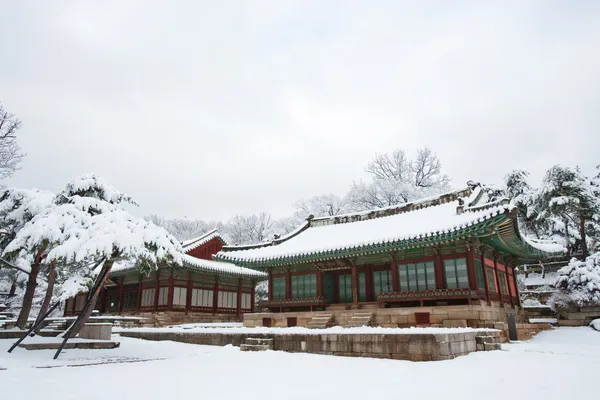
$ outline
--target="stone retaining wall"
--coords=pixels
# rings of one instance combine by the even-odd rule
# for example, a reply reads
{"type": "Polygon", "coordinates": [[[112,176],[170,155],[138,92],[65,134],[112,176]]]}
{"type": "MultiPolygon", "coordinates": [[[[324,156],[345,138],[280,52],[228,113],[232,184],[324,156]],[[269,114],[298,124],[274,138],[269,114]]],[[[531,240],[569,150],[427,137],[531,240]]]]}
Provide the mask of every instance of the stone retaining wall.
{"type": "MultiPolygon", "coordinates": [[[[485,328],[495,328],[494,324],[498,322],[507,322],[507,313],[514,313],[517,322],[525,322],[523,310],[516,306],[502,305],[493,302],[489,305],[484,301],[469,305],[461,305],[426,307],[380,308],[371,308],[348,310],[331,310],[325,311],[334,315],[335,325],[345,326],[355,312],[372,312],[374,317],[373,325],[384,327],[403,328],[417,325],[415,313],[430,313],[431,327],[462,327],[485,328]]],[[[287,327],[287,317],[297,318],[297,326],[307,326],[309,322],[317,312],[307,312],[257,313],[244,314],[243,322],[245,327],[256,327],[263,326],[263,318],[271,318],[272,327],[287,327]]]]}
{"type": "Polygon", "coordinates": [[[124,312],[116,314],[102,314],[105,315],[109,315],[132,316],[146,318],[146,320],[140,322],[141,325],[147,327],[158,327],[181,324],[194,323],[211,323],[234,322],[242,322],[242,317],[235,314],[219,314],[192,312],[187,314],[183,311],[169,311],[165,312],[124,312]]]}
{"type": "Polygon", "coordinates": [[[575,307],[571,308],[556,309],[556,314],[558,319],[557,324],[560,326],[587,326],[591,321],[595,319],[600,318],[600,307],[575,307]]]}
{"type": "Polygon", "coordinates": [[[494,341],[501,341],[500,331],[489,331],[454,333],[416,334],[294,334],[218,333],[139,331],[122,331],[120,336],[139,338],[149,340],[168,340],[194,344],[223,346],[230,344],[238,347],[248,338],[268,338],[273,339],[273,349],[291,352],[299,352],[343,356],[383,358],[417,361],[433,361],[450,359],[476,351],[476,336],[492,336],[494,341]]]}

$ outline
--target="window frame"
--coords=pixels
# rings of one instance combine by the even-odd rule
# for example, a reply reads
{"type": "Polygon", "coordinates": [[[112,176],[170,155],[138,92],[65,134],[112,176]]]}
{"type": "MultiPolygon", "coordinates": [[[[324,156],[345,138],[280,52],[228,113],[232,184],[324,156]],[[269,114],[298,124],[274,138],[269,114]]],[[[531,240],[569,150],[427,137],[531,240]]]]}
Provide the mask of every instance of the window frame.
{"type": "Polygon", "coordinates": [[[449,258],[443,260],[443,264],[445,275],[445,281],[447,289],[468,289],[470,286],[469,280],[467,258],[465,257],[459,257],[455,258],[449,258]],[[453,269],[454,275],[454,283],[456,286],[451,287],[449,277],[449,270],[451,273],[453,269]],[[459,271],[459,261],[463,261],[460,265],[461,269],[459,271]],[[461,281],[460,277],[467,278],[461,281]],[[464,275],[462,275],[458,272],[464,272],[464,275]],[[464,270],[462,268],[464,266],[464,270]]]}

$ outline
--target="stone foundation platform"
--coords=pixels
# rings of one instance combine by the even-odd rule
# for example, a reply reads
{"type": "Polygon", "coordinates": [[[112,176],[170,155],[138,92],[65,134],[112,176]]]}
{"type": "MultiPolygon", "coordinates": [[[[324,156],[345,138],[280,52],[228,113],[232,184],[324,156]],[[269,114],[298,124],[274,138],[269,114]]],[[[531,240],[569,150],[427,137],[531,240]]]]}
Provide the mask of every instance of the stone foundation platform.
{"type": "MultiPolygon", "coordinates": [[[[63,349],[112,349],[120,346],[120,342],[110,341],[69,341],[63,349]]],[[[30,343],[21,344],[18,346],[27,350],[54,350],[59,348],[61,342],[57,341],[58,342],[30,343]]]]}
{"type": "MultiPolygon", "coordinates": [[[[497,327],[496,323],[507,323],[507,314],[514,314],[517,324],[526,322],[523,310],[517,306],[495,303],[488,304],[484,301],[477,301],[470,305],[462,305],[422,307],[375,308],[343,309],[335,309],[331,308],[325,312],[332,314],[334,318],[333,325],[347,326],[354,314],[368,312],[373,314],[372,325],[381,327],[400,328],[415,326],[446,327],[462,327],[506,329],[506,327],[497,327]],[[423,315],[427,314],[429,322],[425,324],[417,322],[417,314],[423,315]]],[[[245,327],[257,327],[264,326],[265,318],[269,320],[272,327],[286,327],[290,325],[288,319],[294,319],[296,326],[307,327],[312,318],[319,312],[306,311],[302,312],[269,312],[244,314],[243,322],[245,327]]]]}
{"type": "MultiPolygon", "coordinates": [[[[383,358],[416,361],[435,361],[451,359],[477,351],[477,337],[485,337],[488,344],[497,343],[503,340],[501,332],[490,330],[454,333],[392,334],[341,334],[337,333],[319,334],[295,334],[225,333],[142,331],[132,331],[121,331],[121,336],[152,340],[167,340],[194,344],[222,346],[229,345],[239,346],[249,338],[272,339],[273,349],[290,352],[300,352],[318,354],[343,356],[383,358]]],[[[497,349],[498,346],[486,346],[484,350],[497,349]]]]}

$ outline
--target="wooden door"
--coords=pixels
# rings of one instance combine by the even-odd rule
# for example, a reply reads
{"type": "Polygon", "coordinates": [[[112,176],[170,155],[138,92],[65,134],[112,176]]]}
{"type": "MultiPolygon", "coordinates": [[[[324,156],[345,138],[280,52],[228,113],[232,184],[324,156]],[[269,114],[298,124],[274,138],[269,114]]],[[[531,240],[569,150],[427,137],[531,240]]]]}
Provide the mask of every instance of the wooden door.
{"type": "Polygon", "coordinates": [[[323,276],[323,295],[329,305],[335,303],[335,289],[334,276],[330,273],[325,273],[323,276]]]}

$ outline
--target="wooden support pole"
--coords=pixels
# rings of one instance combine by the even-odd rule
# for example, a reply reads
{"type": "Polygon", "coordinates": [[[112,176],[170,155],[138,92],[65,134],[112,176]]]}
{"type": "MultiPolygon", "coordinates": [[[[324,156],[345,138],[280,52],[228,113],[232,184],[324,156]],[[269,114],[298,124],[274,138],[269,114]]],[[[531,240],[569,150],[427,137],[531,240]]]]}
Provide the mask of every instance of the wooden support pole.
{"type": "Polygon", "coordinates": [[[434,265],[436,280],[436,289],[446,289],[445,275],[444,266],[441,254],[439,249],[434,249],[435,253],[434,260],[434,265]]]}
{"type": "Polygon", "coordinates": [[[123,311],[124,307],[124,283],[125,277],[123,276],[120,281],[119,292],[118,311],[120,315],[123,311]]]}
{"type": "Polygon", "coordinates": [[[505,265],[505,271],[507,290],[509,294],[511,307],[515,306],[514,305],[514,303],[511,285],[510,279],[509,268],[509,266],[507,262],[505,265]]]}
{"type": "Polygon", "coordinates": [[[237,296],[236,308],[236,312],[238,316],[241,316],[242,294],[242,279],[238,279],[237,296]]]}
{"type": "Polygon", "coordinates": [[[268,300],[273,300],[273,278],[271,270],[269,270],[268,273],[268,300]]]}
{"type": "Polygon", "coordinates": [[[173,308],[174,286],[173,268],[171,268],[170,271],[169,279],[168,296],[168,303],[167,308],[170,312],[173,308]]]}
{"type": "Polygon", "coordinates": [[[137,303],[136,307],[138,314],[141,310],[141,308],[143,289],[143,275],[141,274],[139,274],[138,290],[137,303]]]}
{"type": "Polygon", "coordinates": [[[493,256],[494,268],[494,272],[496,280],[497,291],[499,298],[500,304],[503,305],[502,296],[501,286],[497,264],[497,256],[495,255],[493,256]]]}
{"type": "Polygon", "coordinates": [[[286,299],[291,299],[292,297],[292,289],[291,274],[290,270],[287,270],[286,277],[286,299]]]}
{"type": "Polygon", "coordinates": [[[392,288],[393,292],[399,292],[400,290],[400,286],[398,268],[398,263],[393,256],[390,256],[390,263],[392,282],[392,288]]]}
{"type": "Polygon", "coordinates": [[[192,304],[193,283],[193,281],[192,277],[193,273],[190,271],[188,274],[187,290],[186,295],[186,315],[188,315],[191,310],[192,304]]]}
{"type": "Polygon", "coordinates": [[[160,288],[160,270],[157,269],[155,272],[156,274],[155,296],[154,297],[154,311],[157,311],[158,309],[159,296],[160,288]]]}
{"type": "Polygon", "coordinates": [[[482,265],[483,273],[485,284],[486,300],[488,304],[489,305],[490,305],[489,284],[489,279],[487,274],[487,270],[488,270],[485,263],[485,257],[483,251],[480,257],[480,260],[482,265]]]}
{"type": "Polygon", "coordinates": [[[358,290],[358,277],[357,268],[355,264],[353,262],[352,269],[352,285],[353,303],[356,307],[357,306],[359,301],[358,290]]]}
{"type": "Polygon", "coordinates": [[[469,283],[469,288],[472,290],[477,290],[478,288],[477,280],[476,276],[475,263],[474,254],[471,246],[470,245],[467,251],[467,268],[469,283]]]}
{"type": "Polygon", "coordinates": [[[519,290],[518,283],[516,275],[514,268],[513,269],[513,280],[515,289],[516,305],[520,308],[522,308],[521,300],[519,290]]]}
{"type": "Polygon", "coordinates": [[[251,294],[251,299],[250,297],[251,302],[251,306],[250,308],[252,313],[256,312],[255,311],[255,288],[257,283],[256,281],[252,281],[251,294]]]}
{"type": "Polygon", "coordinates": [[[215,277],[215,280],[213,288],[213,309],[212,311],[213,315],[216,315],[218,310],[218,300],[219,288],[218,277],[215,277]]]}

